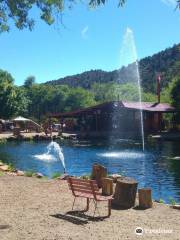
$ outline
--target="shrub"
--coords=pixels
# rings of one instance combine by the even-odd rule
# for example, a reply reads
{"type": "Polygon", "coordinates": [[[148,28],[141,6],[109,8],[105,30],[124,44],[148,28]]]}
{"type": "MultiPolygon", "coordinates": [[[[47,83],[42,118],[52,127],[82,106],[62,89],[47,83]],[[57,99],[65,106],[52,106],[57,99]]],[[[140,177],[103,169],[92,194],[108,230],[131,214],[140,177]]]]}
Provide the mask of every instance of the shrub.
{"type": "Polygon", "coordinates": [[[36,174],[32,171],[26,171],[25,174],[25,176],[29,177],[33,177],[34,174],[36,174]]]}
{"type": "Polygon", "coordinates": [[[8,141],[6,139],[0,139],[0,144],[4,144],[8,141]]]}
{"type": "Polygon", "coordinates": [[[62,174],[57,172],[55,173],[53,173],[52,178],[53,179],[55,179],[61,176],[62,174]]]}
{"type": "Polygon", "coordinates": [[[176,205],[176,201],[171,197],[170,199],[169,197],[170,204],[172,205],[176,205]]]}
{"type": "Polygon", "coordinates": [[[164,203],[164,200],[160,198],[159,201],[159,203],[164,203]]]}
{"type": "Polygon", "coordinates": [[[40,179],[48,180],[48,177],[47,176],[44,176],[40,179]]]}
{"type": "Polygon", "coordinates": [[[79,179],[85,179],[86,180],[90,179],[90,175],[83,175],[79,177],[81,178],[79,179]]]}
{"type": "Polygon", "coordinates": [[[8,166],[8,171],[12,172],[16,171],[16,169],[12,163],[11,162],[8,166]]]}

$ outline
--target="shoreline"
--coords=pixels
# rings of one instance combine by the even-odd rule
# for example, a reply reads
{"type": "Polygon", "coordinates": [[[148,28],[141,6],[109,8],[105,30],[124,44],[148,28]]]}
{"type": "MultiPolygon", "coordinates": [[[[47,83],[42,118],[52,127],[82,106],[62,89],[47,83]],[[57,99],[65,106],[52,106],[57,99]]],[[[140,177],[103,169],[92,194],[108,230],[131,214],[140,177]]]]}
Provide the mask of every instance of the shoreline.
{"type": "MultiPolygon", "coordinates": [[[[7,132],[4,133],[0,133],[0,143],[4,141],[49,141],[53,139],[54,140],[77,140],[77,134],[69,133],[63,133],[60,135],[59,136],[58,132],[52,132],[52,136],[48,134],[47,136],[44,132],[37,133],[35,132],[28,133],[26,132],[21,132],[19,136],[14,136],[13,133],[7,132]]],[[[180,141],[180,132],[162,132],[158,134],[150,134],[146,136],[146,139],[152,141],[172,141],[177,142],[175,141],[180,141]]],[[[81,138],[78,140],[97,140],[97,138],[81,138]]],[[[99,141],[101,140],[105,141],[109,139],[98,139],[99,141]]],[[[131,140],[133,139],[128,139],[131,140]]]]}
{"type": "MultiPolygon", "coordinates": [[[[50,177],[52,178],[49,178],[41,173],[40,172],[24,171],[17,169],[15,169],[10,163],[8,166],[8,164],[1,161],[0,162],[0,178],[7,175],[8,176],[18,177],[22,177],[38,179],[43,179],[51,181],[55,180],[54,181],[58,180],[62,181],[66,181],[69,176],[71,176],[66,173],[54,173],[54,176],[50,177]]],[[[152,199],[153,203],[165,204],[165,205],[169,206],[173,207],[175,204],[180,211],[180,203],[177,203],[175,202],[172,204],[166,202],[162,199],[152,199]]],[[[114,186],[118,178],[126,178],[126,176],[124,176],[116,174],[112,174],[106,177],[112,178],[114,186]]],[[[90,175],[82,175],[80,176],[73,176],[81,179],[90,179],[90,175]]],[[[138,192],[136,195],[138,196],[138,192]]],[[[173,198],[172,200],[174,201],[173,198]]],[[[72,175],[71,177],[73,177],[72,175]]]]}
{"type": "MultiPolygon", "coordinates": [[[[26,169],[25,171],[19,170],[21,169],[16,169],[10,162],[8,165],[8,161],[3,161],[3,163],[2,164],[0,160],[0,175],[2,175],[4,173],[8,175],[19,176],[35,177],[40,178],[47,178],[51,179],[60,178],[63,176],[63,172],[55,172],[55,171],[50,175],[48,175],[49,177],[46,176],[41,173],[41,170],[37,169],[36,171],[30,170],[32,169],[26,169]]],[[[26,134],[25,137],[34,136],[36,136],[34,132],[34,134],[30,133],[24,133],[26,134]]],[[[161,199],[156,196],[155,199],[159,201],[161,199]]],[[[163,198],[163,200],[165,199],[167,203],[168,202],[170,201],[165,198],[163,198]]],[[[173,196],[178,203],[180,201],[177,201],[176,196],[173,196]]],[[[88,177],[84,175],[80,176],[78,177],[88,177]]],[[[58,137],[57,134],[54,134],[54,137],[58,137]]],[[[50,140],[52,139],[48,139],[48,141],[50,140]]],[[[42,136],[44,135],[43,133],[42,136]]],[[[5,143],[6,145],[6,140],[5,143]]],[[[10,134],[9,136],[11,136],[10,134]]],[[[33,144],[35,144],[34,142],[33,144]]]]}
{"type": "Polygon", "coordinates": [[[74,134],[62,133],[62,135],[59,135],[58,132],[54,132],[53,131],[52,136],[48,134],[47,136],[44,132],[37,133],[35,132],[28,133],[24,132],[21,132],[19,136],[14,136],[13,133],[7,132],[5,133],[0,133],[0,142],[7,141],[42,141],[59,140],[67,140],[65,139],[71,140],[75,139],[75,135],[74,134]]]}

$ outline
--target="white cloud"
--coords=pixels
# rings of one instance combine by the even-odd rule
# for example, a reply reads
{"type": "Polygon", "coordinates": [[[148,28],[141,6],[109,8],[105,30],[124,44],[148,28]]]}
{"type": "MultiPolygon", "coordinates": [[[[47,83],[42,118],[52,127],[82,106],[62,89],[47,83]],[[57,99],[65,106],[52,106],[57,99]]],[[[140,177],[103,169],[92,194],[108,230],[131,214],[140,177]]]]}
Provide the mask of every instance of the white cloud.
{"type": "Polygon", "coordinates": [[[174,7],[175,8],[177,4],[177,1],[175,0],[161,0],[161,2],[162,2],[166,5],[170,7],[174,7]]]}
{"type": "Polygon", "coordinates": [[[87,35],[89,28],[89,26],[88,25],[84,27],[81,32],[81,36],[84,40],[85,39],[88,37],[87,35]]]}

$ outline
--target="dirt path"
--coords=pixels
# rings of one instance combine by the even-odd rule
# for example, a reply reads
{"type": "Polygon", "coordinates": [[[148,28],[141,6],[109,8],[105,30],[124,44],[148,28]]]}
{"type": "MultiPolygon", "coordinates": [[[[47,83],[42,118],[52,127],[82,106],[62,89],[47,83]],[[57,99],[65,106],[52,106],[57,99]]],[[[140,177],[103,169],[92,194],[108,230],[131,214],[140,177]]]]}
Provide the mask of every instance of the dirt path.
{"type": "MultiPolygon", "coordinates": [[[[112,210],[112,216],[109,218],[102,221],[94,221],[90,218],[86,218],[83,216],[68,215],[65,213],[71,209],[73,199],[65,181],[39,179],[24,177],[18,177],[5,175],[0,178],[0,240],[53,240],[82,239],[91,240],[101,239],[105,240],[130,239],[146,239],[163,240],[168,239],[175,240],[180,240],[180,211],[172,209],[165,205],[156,203],[153,209],[145,210],[146,211],[132,209],[126,210],[112,210]],[[143,236],[136,236],[135,231],[136,227],[141,227],[145,230],[143,236]],[[156,233],[159,231],[168,231],[172,233],[156,233]],[[157,231],[153,233],[150,231],[157,231]]],[[[101,215],[106,214],[106,210],[104,203],[100,204],[99,212],[100,210],[101,215]]],[[[77,204],[80,203],[79,207],[83,208],[83,203],[81,199],[77,204]]],[[[92,215],[93,211],[93,207],[92,205],[88,214],[92,215]]]]}

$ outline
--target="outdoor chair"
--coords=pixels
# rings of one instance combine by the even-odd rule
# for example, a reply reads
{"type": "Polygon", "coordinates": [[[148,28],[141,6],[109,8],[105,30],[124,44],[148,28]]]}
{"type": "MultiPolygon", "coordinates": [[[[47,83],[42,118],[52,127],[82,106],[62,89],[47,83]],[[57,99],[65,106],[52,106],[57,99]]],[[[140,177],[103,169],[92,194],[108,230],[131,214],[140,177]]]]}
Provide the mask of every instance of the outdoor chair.
{"type": "Polygon", "coordinates": [[[86,180],[70,177],[69,176],[68,181],[70,190],[71,190],[74,197],[74,199],[72,209],[73,210],[76,198],[86,198],[87,202],[87,204],[85,210],[82,211],[85,212],[89,210],[89,203],[92,199],[95,205],[94,216],[97,208],[97,203],[101,201],[107,201],[108,203],[108,213],[107,217],[109,217],[111,214],[111,206],[112,196],[103,196],[99,191],[99,189],[95,180],[86,180]]]}

